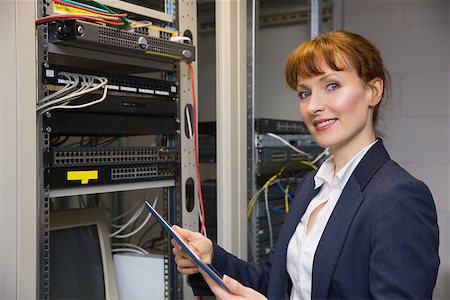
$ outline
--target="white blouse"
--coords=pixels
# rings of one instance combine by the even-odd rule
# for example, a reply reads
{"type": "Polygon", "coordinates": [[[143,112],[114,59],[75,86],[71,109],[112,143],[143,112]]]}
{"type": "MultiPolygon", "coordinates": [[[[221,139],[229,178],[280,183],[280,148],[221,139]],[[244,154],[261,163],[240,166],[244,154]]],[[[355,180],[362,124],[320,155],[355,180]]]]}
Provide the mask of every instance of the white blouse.
{"type": "Polygon", "coordinates": [[[346,184],[354,170],[368,150],[376,143],[376,141],[366,147],[357,154],[343,167],[335,175],[335,165],[333,156],[328,159],[323,163],[314,177],[315,185],[315,189],[324,186],[312,200],[308,206],[288,244],[287,255],[287,269],[293,284],[290,300],[311,299],[312,277],[313,261],[316,250],[326,225],[346,184]],[[320,205],[323,206],[317,215],[314,224],[310,224],[310,230],[307,234],[307,225],[312,212],[320,205]]]}

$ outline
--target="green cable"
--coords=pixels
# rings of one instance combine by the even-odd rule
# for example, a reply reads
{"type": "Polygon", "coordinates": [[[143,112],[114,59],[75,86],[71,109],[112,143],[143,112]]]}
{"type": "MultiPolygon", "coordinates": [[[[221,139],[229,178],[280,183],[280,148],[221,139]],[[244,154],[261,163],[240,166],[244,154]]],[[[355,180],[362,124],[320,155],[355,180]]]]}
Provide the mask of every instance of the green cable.
{"type": "Polygon", "coordinates": [[[100,12],[106,13],[110,13],[107,10],[96,7],[89,5],[74,1],[70,0],[62,0],[65,2],[76,5],[82,7],[86,8],[100,12]]]}
{"type": "MultiPolygon", "coordinates": [[[[105,5],[94,0],[89,0],[92,2],[96,4],[102,8],[113,14],[116,14],[116,12],[112,10],[108,7],[105,5]]],[[[128,26],[130,24],[129,20],[125,17],[120,17],[120,19],[124,22],[124,26],[128,26]]]]}

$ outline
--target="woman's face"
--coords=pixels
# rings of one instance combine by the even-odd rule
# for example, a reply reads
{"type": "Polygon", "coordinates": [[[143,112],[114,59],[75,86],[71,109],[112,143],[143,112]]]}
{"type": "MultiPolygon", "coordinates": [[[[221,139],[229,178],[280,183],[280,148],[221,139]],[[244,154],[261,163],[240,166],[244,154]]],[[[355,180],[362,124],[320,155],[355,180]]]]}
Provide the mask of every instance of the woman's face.
{"type": "Polygon", "coordinates": [[[361,150],[362,148],[375,141],[375,133],[372,120],[373,116],[373,89],[364,85],[355,70],[343,71],[335,71],[324,64],[321,69],[325,73],[314,77],[306,78],[298,78],[297,83],[297,89],[300,100],[300,115],[307,126],[310,132],[320,146],[330,148],[334,155],[339,151],[350,151],[350,153],[361,150]]]}

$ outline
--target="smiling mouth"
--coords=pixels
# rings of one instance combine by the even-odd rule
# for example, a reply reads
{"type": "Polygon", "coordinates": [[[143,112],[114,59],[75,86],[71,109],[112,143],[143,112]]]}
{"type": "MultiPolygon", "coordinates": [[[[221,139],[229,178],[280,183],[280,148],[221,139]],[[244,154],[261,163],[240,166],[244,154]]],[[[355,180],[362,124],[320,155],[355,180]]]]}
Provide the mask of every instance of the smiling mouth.
{"type": "Polygon", "coordinates": [[[324,120],[314,121],[313,124],[315,127],[323,127],[334,123],[338,120],[336,119],[329,119],[328,120],[324,120]]]}

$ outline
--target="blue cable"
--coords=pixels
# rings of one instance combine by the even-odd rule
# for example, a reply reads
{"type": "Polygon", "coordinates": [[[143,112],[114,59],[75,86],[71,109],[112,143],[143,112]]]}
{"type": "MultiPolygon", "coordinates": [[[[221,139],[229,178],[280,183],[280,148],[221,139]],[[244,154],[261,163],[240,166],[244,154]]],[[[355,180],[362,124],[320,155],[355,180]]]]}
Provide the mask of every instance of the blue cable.
{"type": "Polygon", "coordinates": [[[280,183],[281,182],[277,182],[278,187],[280,188],[283,193],[287,195],[290,201],[294,200],[293,199],[293,198],[283,187],[280,183]]]}
{"type": "Polygon", "coordinates": [[[281,213],[286,214],[286,211],[282,209],[278,208],[274,208],[273,207],[272,212],[277,213],[281,213]]]}

